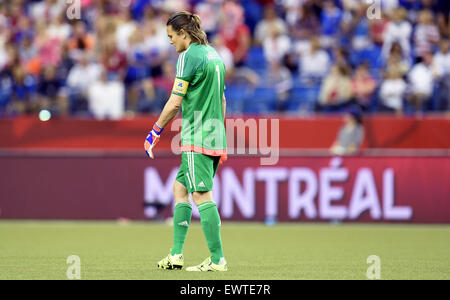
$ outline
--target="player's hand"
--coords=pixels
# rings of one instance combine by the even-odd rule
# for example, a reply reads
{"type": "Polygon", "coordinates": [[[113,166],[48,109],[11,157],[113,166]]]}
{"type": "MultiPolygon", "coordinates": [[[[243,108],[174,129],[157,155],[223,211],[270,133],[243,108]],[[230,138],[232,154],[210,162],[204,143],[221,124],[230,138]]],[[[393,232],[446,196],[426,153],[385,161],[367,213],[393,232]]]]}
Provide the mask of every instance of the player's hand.
{"type": "Polygon", "coordinates": [[[152,130],[149,133],[144,143],[144,148],[147,155],[148,156],[153,159],[154,157],[152,150],[153,148],[158,142],[160,138],[160,135],[164,128],[159,127],[156,123],[155,123],[152,130]]]}

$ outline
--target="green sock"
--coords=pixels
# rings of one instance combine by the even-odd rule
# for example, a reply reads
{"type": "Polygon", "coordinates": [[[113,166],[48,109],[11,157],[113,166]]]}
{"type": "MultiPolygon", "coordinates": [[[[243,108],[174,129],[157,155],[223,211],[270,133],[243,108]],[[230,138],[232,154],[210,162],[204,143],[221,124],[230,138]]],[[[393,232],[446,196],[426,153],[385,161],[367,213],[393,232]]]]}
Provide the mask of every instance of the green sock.
{"type": "Polygon", "coordinates": [[[218,264],[220,260],[223,256],[223,252],[220,232],[221,222],[219,214],[216,205],[213,201],[208,201],[203,203],[198,206],[201,221],[201,225],[206,239],[208,247],[211,253],[211,259],[213,263],[218,264]]]}
{"type": "Polygon", "coordinates": [[[185,202],[181,202],[176,204],[174,212],[173,223],[173,228],[174,226],[173,232],[174,244],[170,255],[180,254],[184,253],[183,252],[183,248],[186,237],[191,220],[192,212],[192,208],[190,203],[185,202]]]}

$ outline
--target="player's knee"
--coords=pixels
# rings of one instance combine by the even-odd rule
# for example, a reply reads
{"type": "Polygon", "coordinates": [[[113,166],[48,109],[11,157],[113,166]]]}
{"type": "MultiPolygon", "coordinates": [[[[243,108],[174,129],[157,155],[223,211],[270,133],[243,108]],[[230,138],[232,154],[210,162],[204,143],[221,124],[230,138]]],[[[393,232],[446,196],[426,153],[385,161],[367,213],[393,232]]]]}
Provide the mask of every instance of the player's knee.
{"type": "Polygon", "coordinates": [[[199,192],[194,192],[192,193],[192,197],[194,202],[197,206],[205,202],[214,200],[212,198],[212,192],[210,191],[201,191],[199,192]]]}

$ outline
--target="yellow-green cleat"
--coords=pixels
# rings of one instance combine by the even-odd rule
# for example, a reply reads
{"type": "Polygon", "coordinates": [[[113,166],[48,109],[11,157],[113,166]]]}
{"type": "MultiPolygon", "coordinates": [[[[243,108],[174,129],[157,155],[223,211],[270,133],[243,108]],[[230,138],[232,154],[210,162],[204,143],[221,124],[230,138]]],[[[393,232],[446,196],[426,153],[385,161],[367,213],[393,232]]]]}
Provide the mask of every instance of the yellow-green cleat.
{"type": "Polygon", "coordinates": [[[171,270],[182,269],[184,264],[184,258],[182,254],[171,255],[169,252],[169,255],[158,262],[157,266],[162,269],[171,270]]]}
{"type": "Polygon", "coordinates": [[[186,271],[200,272],[213,271],[223,271],[221,272],[229,270],[228,269],[227,264],[224,258],[221,258],[221,259],[218,265],[212,262],[210,257],[208,257],[200,264],[199,265],[186,268],[186,271]]]}

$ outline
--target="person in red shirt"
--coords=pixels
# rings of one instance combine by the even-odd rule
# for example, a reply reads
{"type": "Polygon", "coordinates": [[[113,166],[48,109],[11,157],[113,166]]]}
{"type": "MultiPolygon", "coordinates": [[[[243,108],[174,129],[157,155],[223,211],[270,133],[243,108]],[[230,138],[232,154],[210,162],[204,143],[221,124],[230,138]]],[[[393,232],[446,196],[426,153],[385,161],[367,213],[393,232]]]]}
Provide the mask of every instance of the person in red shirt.
{"type": "Polygon", "coordinates": [[[244,22],[244,14],[242,6],[238,3],[230,1],[223,4],[222,8],[223,14],[221,19],[221,23],[219,33],[225,45],[233,54],[234,62],[237,67],[242,66],[245,62],[247,54],[251,44],[251,35],[250,30],[244,22]]]}

